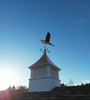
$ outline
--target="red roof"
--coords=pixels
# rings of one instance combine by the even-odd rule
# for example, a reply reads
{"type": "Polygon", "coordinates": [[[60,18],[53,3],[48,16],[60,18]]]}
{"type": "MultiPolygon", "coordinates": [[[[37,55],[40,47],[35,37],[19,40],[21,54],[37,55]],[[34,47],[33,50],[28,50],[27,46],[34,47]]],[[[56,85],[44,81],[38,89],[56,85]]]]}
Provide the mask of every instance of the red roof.
{"type": "Polygon", "coordinates": [[[60,69],[49,59],[49,58],[46,53],[45,51],[44,53],[40,59],[35,63],[32,65],[28,67],[31,68],[38,66],[47,65],[52,65],[52,66],[57,68],[57,69],[62,70],[60,69]]]}

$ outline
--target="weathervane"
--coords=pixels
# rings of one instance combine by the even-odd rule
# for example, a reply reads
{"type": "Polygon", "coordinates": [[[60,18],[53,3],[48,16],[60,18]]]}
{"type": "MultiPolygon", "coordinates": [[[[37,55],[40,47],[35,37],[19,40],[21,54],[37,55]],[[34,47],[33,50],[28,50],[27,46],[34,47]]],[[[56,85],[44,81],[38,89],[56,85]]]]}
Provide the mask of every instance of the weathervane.
{"type": "Polygon", "coordinates": [[[43,53],[47,51],[49,54],[50,50],[49,52],[48,47],[46,50],[46,44],[54,46],[51,42],[50,44],[50,33],[48,31],[45,39],[46,40],[39,40],[42,41],[43,44],[45,44],[44,50],[40,49],[42,52],[43,50],[43,53]]]}

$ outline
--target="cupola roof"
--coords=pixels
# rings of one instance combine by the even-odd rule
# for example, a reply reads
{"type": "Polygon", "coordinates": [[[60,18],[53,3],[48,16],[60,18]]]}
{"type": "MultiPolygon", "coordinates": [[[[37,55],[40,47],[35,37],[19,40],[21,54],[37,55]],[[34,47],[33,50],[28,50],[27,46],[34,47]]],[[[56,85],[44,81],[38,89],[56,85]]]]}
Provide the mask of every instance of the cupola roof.
{"type": "Polygon", "coordinates": [[[58,69],[58,70],[62,70],[56,66],[49,58],[46,53],[46,49],[45,48],[44,53],[40,59],[32,65],[27,68],[32,68],[45,65],[50,65],[58,69]]]}

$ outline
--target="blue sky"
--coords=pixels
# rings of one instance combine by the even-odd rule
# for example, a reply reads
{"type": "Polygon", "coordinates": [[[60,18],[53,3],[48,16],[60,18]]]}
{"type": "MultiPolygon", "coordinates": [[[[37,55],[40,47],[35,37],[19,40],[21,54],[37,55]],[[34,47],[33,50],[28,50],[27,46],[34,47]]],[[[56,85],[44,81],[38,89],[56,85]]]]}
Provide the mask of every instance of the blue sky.
{"type": "Polygon", "coordinates": [[[9,69],[17,75],[17,80],[18,85],[27,85],[28,87],[28,80],[30,76],[30,72],[28,68],[28,66],[32,65],[34,63],[42,56],[42,51],[41,53],[40,48],[43,48],[44,46],[40,41],[40,39],[44,39],[48,31],[49,32],[51,33],[51,42],[56,45],[54,46],[56,47],[46,46],[49,48],[50,52],[48,55],[51,60],[60,68],[62,69],[59,74],[60,74],[60,78],[62,83],[68,84],[68,81],[72,78],[75,84],[84,82],[89,81],[90,81],[90,0],[1,0],[0,3],[0,71],[4,70],[9,69]]]}

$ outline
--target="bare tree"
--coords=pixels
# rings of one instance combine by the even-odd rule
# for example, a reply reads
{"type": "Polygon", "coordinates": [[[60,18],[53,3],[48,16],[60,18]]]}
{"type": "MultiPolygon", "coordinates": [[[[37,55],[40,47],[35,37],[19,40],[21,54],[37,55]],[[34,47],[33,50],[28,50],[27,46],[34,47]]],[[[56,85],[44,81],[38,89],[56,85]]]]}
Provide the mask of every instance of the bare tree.
{"type": "Polygon", "coordinates": [[[73,86],[74,84],[74,83],[73,79],[70,79],[68,83],[69,86],[73,86]]]}

